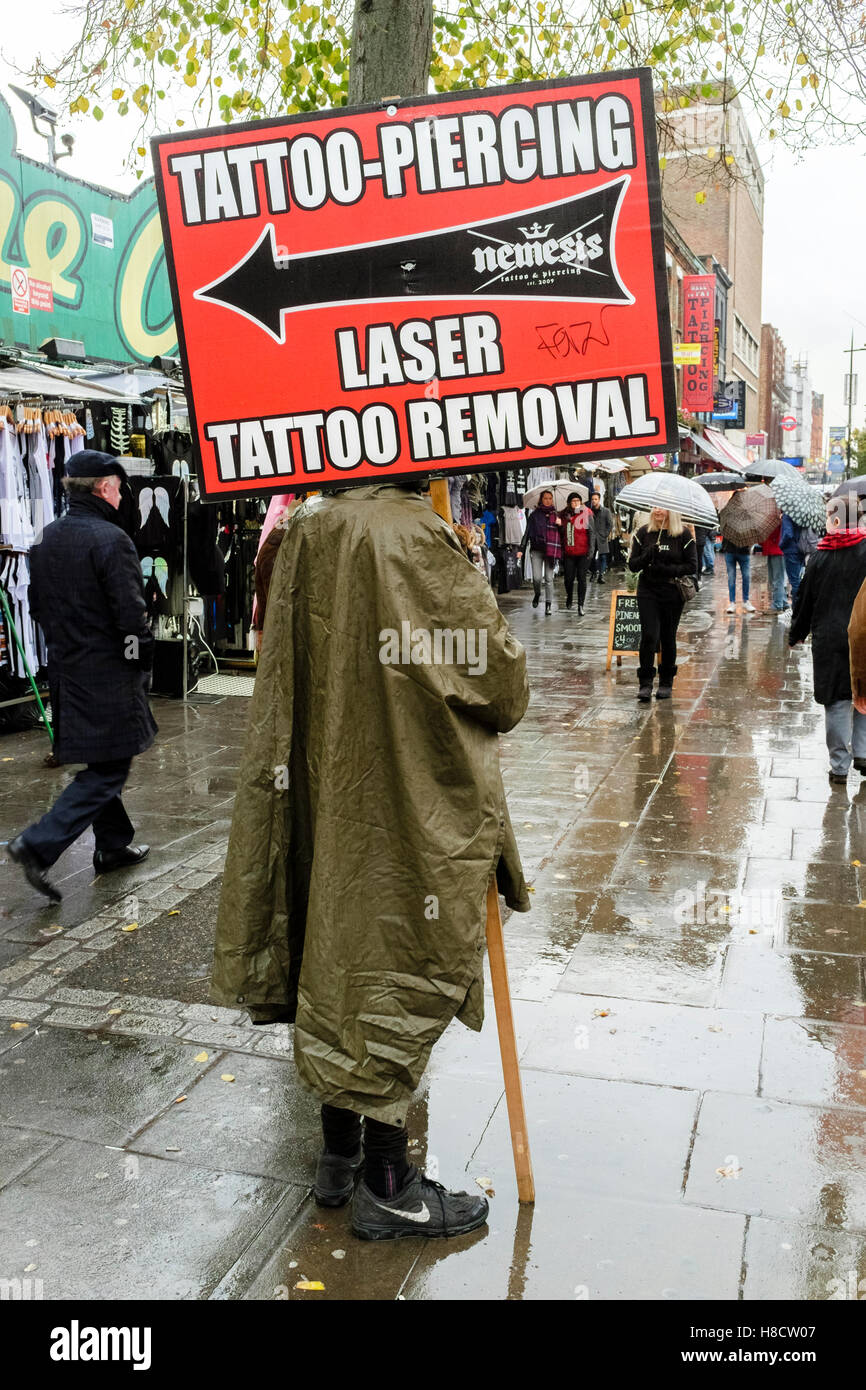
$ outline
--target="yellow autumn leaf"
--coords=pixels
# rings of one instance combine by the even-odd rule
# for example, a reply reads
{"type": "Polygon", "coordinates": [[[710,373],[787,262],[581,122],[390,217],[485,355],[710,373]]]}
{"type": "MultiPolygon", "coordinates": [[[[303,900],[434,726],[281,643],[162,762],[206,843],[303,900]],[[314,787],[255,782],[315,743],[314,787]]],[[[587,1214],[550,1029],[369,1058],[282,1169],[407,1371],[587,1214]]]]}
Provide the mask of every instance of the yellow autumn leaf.
{"type": "Polygon", "coordinates": [[[235,1078],[233,1074],[225,1073],[221,1075],[220,1079],[225,1082],[229,1083],[234,1082],[235,1078]]]}
{"type": "Polygon", "coordinates": [[[123,932],[130,932],[138,930],[138,922],[134,922],[124,926],[122,929],[123,932]]]}
{"type": "Polygon", "coordinates": [[[779,107],[779,112],[781,116],[785,119],[790,115],[790,107],[786,102],[782,102],[779,107]]]}
{"type": "Polygon", "coordinates": [[[111,96],[113,100],[118,101],[122,99],[124,95],[124,89],[118,88],[112,90],[111,96]]]}
{"type": "Polygon", "coordinates": [[[122,1013],[122,1009],[118,1008],[108,1010],[108,1015],[118,1015],[122,1013]]]}
{"type": "Polygon", "coordinates": [[[16,1021],[10,1024],[10,1028],[13,1030],[20,1030],[25,1029],[29,1027],[28,1023],[20,1021],[16,1021]]]}
{"type": "Polygon", "coordinates": [[[209,1060],[209,1055],[207,1051],[202,1051],[196,1055],[194,1060],[200,1063],[209,1060]]]}
{"type": "Polygon", "coordinates": [[[700,191],[695,194],[695,202],[700,205],[704,204],[706,201],[706,194],[704,191],[700,191]]]}
{"type": "Polygon", "coordinates": [[[325,1291],[325,1285],[320,1281],[312,1280],[301,1280],[296,1283],[295,1289],[305,1291],[325,1291]]]}
{"type": "Polygon", "coordinates": [[[56,85],[56,79],[52,76],[48,74],[43,74],[43,80],[46,86],[53,89],[56,85]]]}
{"type": "Polygon", "coordinates": [[[180,913],[178,909],[173,909],[175,910],[170,910],[167,915],[171,916],[172,915],[180,915],[180,913]]]}
{"type": "Polygon", "coordinates": [[[187,1099],[187,1095],[183,1095],[175,1099],[173,1103],[178,1104],[182,1103],[187,1099]]]}

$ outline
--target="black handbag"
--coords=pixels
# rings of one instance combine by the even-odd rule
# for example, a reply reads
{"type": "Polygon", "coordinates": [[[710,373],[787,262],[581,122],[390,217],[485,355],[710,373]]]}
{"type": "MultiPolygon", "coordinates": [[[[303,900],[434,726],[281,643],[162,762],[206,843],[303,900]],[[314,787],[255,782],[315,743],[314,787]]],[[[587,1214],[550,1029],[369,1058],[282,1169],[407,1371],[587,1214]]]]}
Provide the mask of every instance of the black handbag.
{"type": "Polygon", "coordinates": [[[690,575],[675,577],[672,581],[682,598],[684,603],[689,602],[697,596],[698,588],[696,579],[690,575]]]}

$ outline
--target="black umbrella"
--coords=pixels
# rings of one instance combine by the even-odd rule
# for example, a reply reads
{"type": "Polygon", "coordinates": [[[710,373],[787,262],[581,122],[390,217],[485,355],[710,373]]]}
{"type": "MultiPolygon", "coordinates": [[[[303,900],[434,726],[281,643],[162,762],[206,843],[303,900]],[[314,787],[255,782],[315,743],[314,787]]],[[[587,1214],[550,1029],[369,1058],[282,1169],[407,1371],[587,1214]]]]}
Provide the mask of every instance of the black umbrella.
{"type": "Polygon", "coordinates": [[[858,496],[866,496],[866,475],[862,475],[843,482],[830,494],[831,499],[852,493],[858,496]]]}
{"type": "Polygon", "coordinates": [[[695,476],[694,480],[709,492],[722,491],[735,491],[750,485],[749,481],[740,474],[724,471],[719,472],[712,472],[695,476]]]}

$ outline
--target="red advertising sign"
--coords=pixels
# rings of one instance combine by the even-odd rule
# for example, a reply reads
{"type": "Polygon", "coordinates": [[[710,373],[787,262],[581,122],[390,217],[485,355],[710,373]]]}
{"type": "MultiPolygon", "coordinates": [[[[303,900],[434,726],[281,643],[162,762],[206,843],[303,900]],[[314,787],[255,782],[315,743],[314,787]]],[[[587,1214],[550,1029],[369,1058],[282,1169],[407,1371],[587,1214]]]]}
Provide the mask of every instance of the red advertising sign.
{"type": "Polygon", "coordinates": [[[168,263],[204,494],[215,498],[534,463],[555,454],[594,459],[675,448],[678,442],[650,74],[643,70],[293,116],[154,139],[154,161],[168,263]]]}
{"type": "Polygon", "coordinates": [[[690,411],[712,411],[714,403],[714,377],[718,371],[713,362],[717,360],[714,311],[715,291],[715,275],[691,275],[683,277],[684,313],[684,342],[701,343],[701,359],[699,364],[685,366],[683,377],[683,406],[690,411]]]}
{"type": "Polygon", "coordinates": [[[38,279],[34,279],[31,275],[30,280],[30,304],[32,309],[47,312],[53,312],[54,307],[53,294],[53,286],[51,282],[38,279]]]}

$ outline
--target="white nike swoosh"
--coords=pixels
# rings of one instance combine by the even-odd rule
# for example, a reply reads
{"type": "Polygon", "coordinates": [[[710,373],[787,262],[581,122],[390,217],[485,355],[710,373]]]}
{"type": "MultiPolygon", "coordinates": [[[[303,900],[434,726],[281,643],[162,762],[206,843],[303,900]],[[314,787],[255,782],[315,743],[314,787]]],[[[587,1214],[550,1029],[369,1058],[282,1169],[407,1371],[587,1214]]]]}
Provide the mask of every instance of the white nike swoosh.
{"type": "Polygon", "coordinates": [[[422,1203],[419,1211],[415,1212],[404,1211],[372,1199],[375,1205],[392,1214],[413,1222],[422,1223],[427,1223],[430,1219],[430,1213],[426,1204],[422,1203]]]}

